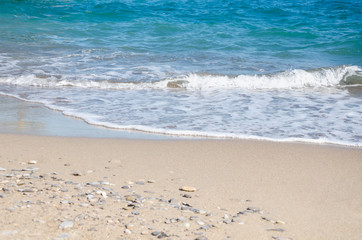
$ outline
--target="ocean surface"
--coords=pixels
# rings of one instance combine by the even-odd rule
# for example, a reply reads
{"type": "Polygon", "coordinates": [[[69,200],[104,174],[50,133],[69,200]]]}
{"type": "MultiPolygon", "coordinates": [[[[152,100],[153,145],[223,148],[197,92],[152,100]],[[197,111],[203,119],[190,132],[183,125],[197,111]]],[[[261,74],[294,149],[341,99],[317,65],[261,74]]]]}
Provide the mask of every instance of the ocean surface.
{"type": "Polygon", "coordinates": [[[116,129],[136,130],[162,134],[249,139],[266,139],[276,141],[298,141],[341,144],[351,146],[362,146],[362,1],[306,0],[251,1],[243,0],[228,1],[216,0],[122,0],[0,0],[0,94],[42,104],[67,115],[82,119],[88,123],[116,129]]]}

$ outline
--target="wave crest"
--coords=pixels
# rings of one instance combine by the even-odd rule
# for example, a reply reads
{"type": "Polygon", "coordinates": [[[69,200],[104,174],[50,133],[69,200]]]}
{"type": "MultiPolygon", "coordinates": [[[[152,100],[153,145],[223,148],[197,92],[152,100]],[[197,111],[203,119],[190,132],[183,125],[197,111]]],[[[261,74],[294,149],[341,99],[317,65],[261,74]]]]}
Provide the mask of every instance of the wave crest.
{"type": "Polygon", "coordinates": [[[237,88],[246,89],[297,89],[311,87],[331,87],[341,85],[362,84],[362,69],[357,66],[338,66],[338,67],[309,70],[303,70],[297,69],[289,71],[286,71],[270,75],[249,75],[225,76],[190,74],[183,79],[179,79],[168,83],[168,87],[181,87],[192,90],[213,89],[233,89],[237,88]]]}
{"type": "MultiPolygon", "coordinates": [[[[91,80],[89,76],[72,76],[68,78],[67,76],[55,75],[42,76],[34,74],[25,76],[0,78],[0,83],[22,86],[30,86],[46,88],[69,87],[84,88],[107,89],[133,89],[137,90],[146,89],[175,89],[198,90],[237,89],[253,89],[257,90],[270,89],[294,89],[351,85],[362,85],[362,69],[358,66],[338,66],[336,67],[307,70],[295,69],[274,74],[258,75],[239,75],[235,76],[192,73],[175,78],[162,80],[153,82],[122,82],[91,80]],[[74,80],[75,77],[79,80],[74,80]]],[[[98,80],[101,76],[95,76],[98,80]]]]}

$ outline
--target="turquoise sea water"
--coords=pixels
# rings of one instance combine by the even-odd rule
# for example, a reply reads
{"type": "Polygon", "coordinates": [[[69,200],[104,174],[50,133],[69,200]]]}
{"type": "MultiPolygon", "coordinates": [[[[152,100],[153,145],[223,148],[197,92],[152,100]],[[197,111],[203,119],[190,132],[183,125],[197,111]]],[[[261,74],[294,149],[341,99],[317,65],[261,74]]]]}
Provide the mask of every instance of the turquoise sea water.
{"type": "Polygon", "coordinates": [[[308,0],[304,1],[223,1],[219,0],[189,1],[156,0],[152,1],[78,0],[0,0],[0,94],[14,96],[25,101],[39,102],[51,108],[82,119],[90,123],[109,127],[181,135],[268,139],[279,141],[327,142],[358,146],[362,146],[362,26],[361,1],[308,0]]]}

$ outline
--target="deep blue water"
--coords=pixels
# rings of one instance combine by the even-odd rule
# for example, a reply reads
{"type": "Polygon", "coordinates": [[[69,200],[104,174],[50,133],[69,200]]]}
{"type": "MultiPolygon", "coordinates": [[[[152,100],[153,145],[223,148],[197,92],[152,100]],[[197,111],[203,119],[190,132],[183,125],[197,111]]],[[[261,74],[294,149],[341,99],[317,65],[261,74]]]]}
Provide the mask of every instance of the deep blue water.
{"type": "Polygon", "coordinates": [[[305,1],[220,1],[215,0],[183,1],[160,0],[156,1],[72,0],[0,0],[0,94],[15,96],[23,100],[39,102],[70,115],[82,118],[90,123],[124,129],[131,129],[162,133],[249,138],[265,138],[277,140],[296,140],[341,143],[349,145],[360,145],[362,140],[361,78],[362,54],[362,1],[309,0],[305,1]]]}

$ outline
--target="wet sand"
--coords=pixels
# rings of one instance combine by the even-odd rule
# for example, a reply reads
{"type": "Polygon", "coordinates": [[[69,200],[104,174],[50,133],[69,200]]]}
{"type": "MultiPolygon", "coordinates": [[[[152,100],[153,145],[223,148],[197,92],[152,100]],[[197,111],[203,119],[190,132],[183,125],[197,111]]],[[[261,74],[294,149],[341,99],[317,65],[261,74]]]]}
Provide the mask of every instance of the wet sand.
{"type": "Polygon", "coordinates": [[[53,136],[71,137],[110,138],[141,139],[150,139],[154,140],[167,139],[175,139],[175,137],[163,135],[159,135],[130,131],[123,131],[90,125],[78,119],[64,116],[61,112],[51,110],[40,104],[22,101],[15,98],[0,95],[0,133],[23,134],[30,135],[53,136]]]}

